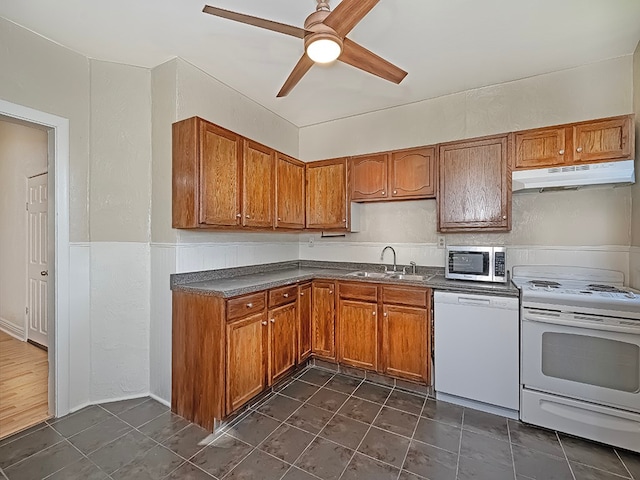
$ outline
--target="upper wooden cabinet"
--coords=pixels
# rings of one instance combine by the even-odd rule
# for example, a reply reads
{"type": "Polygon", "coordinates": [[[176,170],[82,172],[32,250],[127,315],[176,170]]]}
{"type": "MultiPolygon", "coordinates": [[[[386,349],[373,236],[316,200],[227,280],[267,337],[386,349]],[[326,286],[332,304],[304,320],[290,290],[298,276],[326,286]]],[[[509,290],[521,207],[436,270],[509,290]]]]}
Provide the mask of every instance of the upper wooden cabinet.
{"type": "Polygon", "coordinates": [[[347,184],[347,161],[345,157],[337,159],[306,163],[306,227],[312,229],[320,229],[345,230],[349,227],[347,184]]]}
{"type": "Polygon", "coordinates": [[[273,227],[275,215],[275,176],[275,150],[246,139],[244,141],[242,168],[242,225],[249,227],[273,227]]]}
{"type": "Polygon", "coordinates": [[[277,152],[276,165],[276,228],[304,229],[305,225],[305,164],[299,161],[277,152]]]}
{"type": "Polygon", "coordinates": [[[597,162],[621,160],[632,158],[634,146],[633,115],[629,115],[598,120],[518,132],[514,133],[514,168],[519,169],[544,168],[592,162],[597,162]]]}
{"type": "Polygon", "coordinates": [[[433,198],[435,194],[435,164],[435,147],[424,147],[378,154],[354,157],[350,159],[351,175],[351,201],[371,201],[384,200],[433,198]]]}
{"type": "Polygon", "coordinates": [[[511,171],[509,159],[509,149],[508,134],[483,139],[449,143],[441,145],[439,151],[438,231],[445,232],[467,231],[471,230],[506,231],[511,230],[511,171]]]}

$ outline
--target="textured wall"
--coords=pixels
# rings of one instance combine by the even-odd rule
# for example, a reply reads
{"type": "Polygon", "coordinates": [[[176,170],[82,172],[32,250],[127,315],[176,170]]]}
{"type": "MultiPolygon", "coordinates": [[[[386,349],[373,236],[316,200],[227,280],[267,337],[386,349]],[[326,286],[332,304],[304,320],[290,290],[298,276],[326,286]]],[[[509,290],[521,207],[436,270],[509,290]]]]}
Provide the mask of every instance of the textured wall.
{"type": "Polygon", "coordinates": [[[89,64],[87,58],[46,40],[42,37],[12,23],[0,17],[0,98],[13,103],[26,106],[69,119],[70,141],[70,241],[81,242],[89,240],[88,198],[89,116],[89,64]]]}
{"type": "Polygon", "coordinates": [[[90,241],[117,241],[150,242],[151,182],[151,75],[148,69],[106,62],[91,60],[91,122],[90,137],[91,141],[90,164],[90,241]]]}
{"type": "Polygon", "coordinates": [[[0,324],[16,333],[25,331],[25,307],[27,303],[26,283],[27,247],[27,219],[25,211],[25,202],[27,198],[27,178],[47,171],[48,144],[47,131],[3,120],[0,116],[0,324]]]}

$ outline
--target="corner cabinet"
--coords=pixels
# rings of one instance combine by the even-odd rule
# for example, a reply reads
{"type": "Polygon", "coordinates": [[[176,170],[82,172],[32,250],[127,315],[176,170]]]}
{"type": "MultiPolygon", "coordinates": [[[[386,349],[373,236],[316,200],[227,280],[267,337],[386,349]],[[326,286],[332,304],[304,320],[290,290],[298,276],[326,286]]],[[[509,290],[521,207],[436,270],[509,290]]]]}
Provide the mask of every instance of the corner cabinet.
{"type": "Polygon", "coordinates": [[[335,318],[335,283],[328,281],[313,281],[312,286],[312,353],[323,358],[334,360],[336,359],[335,318]]]}
{"type": "Polygon", "coordinates": [[[519,170],[574,165],[595,162],[625,160],[633,158],[635,141],[633,115],[627,115],[598,120],[523,131],[514,133],[514,168],[519,170]]]}
{"type": "Polygon", "coordinates": [[[439,145],[439,181],[437,202],[438,208],[438,232],[488,231],[511,231],[511,172],[509,156],[509,135],[503,135],[439,145]]]}
{"type": "Polygon", "coordinates": [[[349,226],[348,208],[349,204],[347,182],[347,158],[340,158],[331,160],[312,162],[306,164],[306,228],[311,229],[334,230],[347,230],[349,226]]]}

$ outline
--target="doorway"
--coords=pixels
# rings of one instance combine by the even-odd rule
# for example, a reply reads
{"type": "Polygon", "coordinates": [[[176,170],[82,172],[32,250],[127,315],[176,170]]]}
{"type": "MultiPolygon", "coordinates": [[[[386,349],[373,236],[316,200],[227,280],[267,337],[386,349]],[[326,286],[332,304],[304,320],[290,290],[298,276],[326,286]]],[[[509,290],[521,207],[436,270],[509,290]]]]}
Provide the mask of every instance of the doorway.
{"type": "Polygon", "coordinates": [[[46,315],[47,330],[46,339],[48,347],[47,358],[48,415],[59,417],[66,415],[70,410],[69,398],[70,388],[69,368],[70,347],[69,343],[70,323],[70,275],[69,271],[70,259],[69,230],[69,120],[64,118],[0,99],[0,116],[47,130],[48,171],[47,180],[47,212],[46,219],[48,230],[47,252],[46,315]]]}

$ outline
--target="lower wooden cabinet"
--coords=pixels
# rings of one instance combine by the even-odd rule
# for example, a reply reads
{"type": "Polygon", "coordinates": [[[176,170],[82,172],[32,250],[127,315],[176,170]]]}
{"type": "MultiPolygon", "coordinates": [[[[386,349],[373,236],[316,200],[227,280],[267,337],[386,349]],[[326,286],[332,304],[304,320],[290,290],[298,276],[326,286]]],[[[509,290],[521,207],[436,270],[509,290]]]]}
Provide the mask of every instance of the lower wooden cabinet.
{"type": "Polygon", "coordinates": [[[266,312],[262,312],[227,324],[226,395],[227,414],[234,411],[266,388],[265,366],[265,351],[267,347],[268,331],[268,325],[266,312]]]}
{"type": "Polygon", "coordinates": [[[338,360],[343,363],[366,369],[378,370],[378,346],[377,303],[339,299],[339,353],[338,360]]]}
{"type": "Polygon", "coordinates": [[[297,324],[298,320],[297,309],[297,303],[295,302],[269,311],[269,352],[268,381],[269,385],[275,383],[295,367],[297,360],[297,324]]]}
{"type": "Polygon", "coordinates": [[[336,359],[335,328],[335,282],[315,281],[312,284],[312,350],[315,355],[334,360],[336,359]]]}
{"type": "Polygon", "coordinates": [[[419,382],[427,382],[429,378],[429,331],[428,310],[422,308],[393,305],[385,305],[383,311],[383,353],[384,363],[383,372],[389,375],[419,382]]]}
{"type": "Polygon", "coordinates": [[[298,363],[301,363],[311,355],[312,349],[312,287],[310,282],[299,286],[298,305],[298,363]]]}

